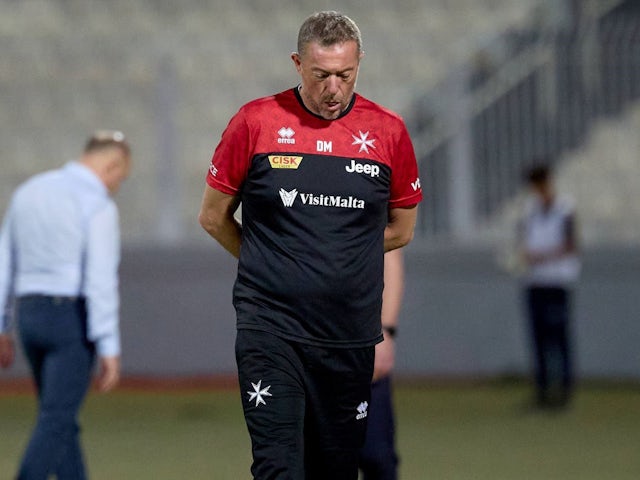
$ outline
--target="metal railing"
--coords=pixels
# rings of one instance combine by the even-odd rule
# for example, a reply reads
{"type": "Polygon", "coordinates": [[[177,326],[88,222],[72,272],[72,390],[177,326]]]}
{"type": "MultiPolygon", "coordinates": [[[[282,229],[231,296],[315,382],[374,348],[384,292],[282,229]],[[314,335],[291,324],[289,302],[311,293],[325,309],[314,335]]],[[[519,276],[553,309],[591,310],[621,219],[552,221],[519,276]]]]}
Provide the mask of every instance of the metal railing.
{"type": "Polygon", "coordinates": [[[422,238],[444,237],[464,240],[472,236],[474,229],[521,189],[523,170],[541,157],[560,163],[564,153],[582,144],[588,136],[593,123],[600,117],[619,115],[626,105],[640,96],[640,12],[618,12],[614,7],[621,2],[602,2],[599,10],[570,29],[558,31],[522,31],[500,39],[502,49],[511,52],[503,60],[488,62],[486,52],[479,52],[467,64],[455,69],[444,82],[418,102],[419,110],[414,113],[411,127],[420,164],[421,178],[426,199],[420,210],[416,234],[422,238]]]}

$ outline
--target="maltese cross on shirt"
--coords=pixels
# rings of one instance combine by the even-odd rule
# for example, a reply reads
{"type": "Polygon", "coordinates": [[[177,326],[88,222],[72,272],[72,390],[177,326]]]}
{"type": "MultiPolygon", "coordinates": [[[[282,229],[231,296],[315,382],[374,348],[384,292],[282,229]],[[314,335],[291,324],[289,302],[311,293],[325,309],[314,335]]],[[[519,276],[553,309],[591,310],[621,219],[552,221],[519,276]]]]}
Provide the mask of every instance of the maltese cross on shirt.
{"type": "Polygon", "coordinates": [[[360,145],[359,153],[364,152],[368,154],[369,152],[369,147],[374,149],[376,148],[374,144],[375,139],[369,139],[369,130],[365,133],[359,131],[360,138],[355,136],[356,135],[352,135],[354,141],[353,141],[352,145],[360,145]]]}
{"type": "Polygon", "coordinates": [[[264,397],[270,397],[273,395],[268,391],[271,387],[270,385],[263,388],[261,387],[262,379],[256,384],[252,382],[251,383],[255,391],[246,391],[249,395],[249,402],[256,401],[255,407],[257,407],[261,404],[266,405],[266,400],[265,402],[264,397]]]}

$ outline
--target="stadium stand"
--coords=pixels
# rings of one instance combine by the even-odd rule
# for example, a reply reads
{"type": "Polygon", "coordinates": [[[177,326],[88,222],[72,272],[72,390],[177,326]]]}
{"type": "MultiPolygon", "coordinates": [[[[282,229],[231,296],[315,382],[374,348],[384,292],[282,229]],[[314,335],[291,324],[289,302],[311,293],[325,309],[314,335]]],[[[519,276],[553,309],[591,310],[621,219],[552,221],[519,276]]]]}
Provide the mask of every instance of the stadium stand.
{"type": "MultiPolygon", "coordinates": [[[[133,141],[136,168],[117,201],[126,206],[122,213],[124,242],[137,243],[206,241],[195,220],[207,163],[228,118],[244,101],[290,87],[296,79],[287,53],[294,50],[297,24],[314,9],[333,8],[334,2],[239,0],[235,2],[188,0],[181,2],[142,1],[16,0],[0,2],[0,35],[3,45],[0,91],[4,94],[0,121],[4,171],[0,179],[0,207],[4,207],[14,186],[31,174],[76,156],[80,139],[96,126],[123,128],[133,141]]],[[[446,100],[436,108],[450,111],[451,103],[434,88],[462,64],[473,71],[472,82],[483,82],[497,64],[536,40],[530,32],[544,21],[543,1],[507,0],[404,1],[399,4],[376,0],[344,0],[339,7],[358,20],[364,35],[366,55],[358,90],[403,114],[418,133],[434,105],[417,102],[428,91],[446,100]]],[[[478,227],[497,221],[493,218],[519,190],[517,161],[510,153],[502,160],[511,164],[510,171],[489,178],[485,167],[475,167],[479,191],[474,198],[478,227]]],[[[449,231],[450,194],[446,188],[446,165],[425,162],[423,168],[429,204],[438,208],[424,211],[429,223],[417,232],[424,237],[449,231]]],[[[608,241],[598,232],[629,239],[628,211],[611,208],[606,223],[594,217],[589,240],[608,241]]],[[[640,166],[614,145],[615,155],[627,158],[614,168],[596,170],[588,185],[611,184],[603,177],[637,178],[640,166]]],[[[613,17],[601,27],[614,54],[621,39],[634,40],[638,26],[613,17]]],[[[563,162],[590,154],[585,149],[594,142],[581,133],[592,131],[579,124],[573,130],[581,128],[563,162]]],[[[617,79],[606,75],[606,92],[618,92],[617,79]]],[[[626,111],[625,100],[607,113],[615,117],[626,111]]],[[[573,118],[583,118],[582,112],[573,104],[568,107],[573,118]]],[[[473,238],[493,238],[481,227],[473,238]]],[[[586,223],[599,209],[586,207],[586,223]]],[[[627,117],[622,117],[621,130],[630,128],[627,117]]],[[[566,182],[585,184],[583,176],[566,182]]],[[[627,10],[620,15],[634,17],[627,10]]]]}
{"type": "MultiPolygon", "coordinates": [[[[126,242],[178,241],[204,238],[195,220],[208,159],[229,116],[246,100],[291,87],[296,78],[288,54],[294,50],[298,24],[315,9],[333,8],[335,2],[238,0],[234,2],[191,0],[179,2],[137,1],[24,0],[0,2],[0,35],[3,47],[0,87],[5,102],[0,113],[0,133],[5,171],[0,179],[0,205],[4,207],[14,186],[33,172],[58,164],[76,155],[81,137],[96,126],[123,128],[133,142],[136,168],[117,201],[123,205],[123,234],[126,242]]],[[[529,6],[525,0],[404,1],[400,4],[376,0],[344,0],[339,7],[358,21],[364,33],[366,55],[358,90],[403,113],[417,92],[435,83],[455,60],[465,58],[473,45],[526,20],[529,6]]]]}

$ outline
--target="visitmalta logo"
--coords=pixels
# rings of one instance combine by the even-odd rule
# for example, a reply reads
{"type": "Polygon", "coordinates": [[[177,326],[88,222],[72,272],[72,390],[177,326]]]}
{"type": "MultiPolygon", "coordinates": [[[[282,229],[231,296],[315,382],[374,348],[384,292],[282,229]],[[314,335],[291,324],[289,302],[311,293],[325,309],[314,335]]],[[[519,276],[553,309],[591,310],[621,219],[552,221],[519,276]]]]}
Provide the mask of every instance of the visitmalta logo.
{"type": "Polygon", "coordinates": [[[269,155],[268,157],[270,164],[272,168],[285,169],[297,169],[304,158],[301,156],[274,155],[269,155]]]}

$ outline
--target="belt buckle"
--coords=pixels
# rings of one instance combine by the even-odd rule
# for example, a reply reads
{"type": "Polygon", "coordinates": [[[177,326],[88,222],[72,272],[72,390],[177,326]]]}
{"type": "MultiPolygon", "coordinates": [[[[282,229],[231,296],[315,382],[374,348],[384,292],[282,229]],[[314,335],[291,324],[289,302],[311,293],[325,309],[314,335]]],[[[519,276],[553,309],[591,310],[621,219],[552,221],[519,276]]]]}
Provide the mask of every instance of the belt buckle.
{"type": "Polygon", "coordinates": [[[59,306],[63,304],[68,302],[70,303],[75,301],[79,297],[73,296],[53,296],[52,301],[54,305],[59,306]]]}

